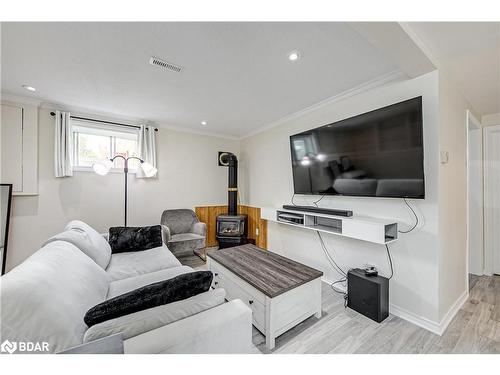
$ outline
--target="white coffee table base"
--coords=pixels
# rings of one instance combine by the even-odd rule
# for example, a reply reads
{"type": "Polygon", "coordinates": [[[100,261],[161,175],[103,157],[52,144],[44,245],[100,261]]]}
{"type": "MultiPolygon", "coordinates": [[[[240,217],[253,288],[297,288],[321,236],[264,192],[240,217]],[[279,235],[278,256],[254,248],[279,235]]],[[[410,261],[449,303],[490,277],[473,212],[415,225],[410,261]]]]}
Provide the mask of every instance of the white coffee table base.
{"type": "Polygon", "coordinates": [[[321,318],[321,279],[318,278],[282,294],[274,298],[266,297],[266,325],[264,334],[266,338],[266,348],[270,350],[275,347],[275,339],[279,336],[314,314],[317,318],[321,318]]]}
{"type": "Polygon", "coordinates": [[[253,325],[266,336],[266,348],[271,351],[275,346],[275,338],[299,324],[310,316],[314,315],[319,319],[321,316],[321,278],[317,278],[281,294],[273,298],[265,295],[214,260],[208,257],[207,261],[209,268],[214,274],[214,281],[212,286],[216,288],[220,287],[226,289],[226,298],[229,300],[240,299],[252,309],[253,315],[253,325]]]}

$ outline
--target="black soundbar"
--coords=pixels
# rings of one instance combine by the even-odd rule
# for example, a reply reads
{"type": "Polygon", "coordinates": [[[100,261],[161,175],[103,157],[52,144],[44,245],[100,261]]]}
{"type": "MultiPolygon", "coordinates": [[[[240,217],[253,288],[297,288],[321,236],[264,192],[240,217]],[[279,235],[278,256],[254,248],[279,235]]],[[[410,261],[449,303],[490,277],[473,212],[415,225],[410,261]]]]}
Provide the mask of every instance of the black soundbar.
{"type": "Polygon", "coordinates": [[[353,216],[353,211],[347,210],[330,209],[326,208],[321,208],[313,206],[305,206],[287,205],[283,205],[283,209],[298,211],[303,211],[317,213],[348,217],[353,216]]]}

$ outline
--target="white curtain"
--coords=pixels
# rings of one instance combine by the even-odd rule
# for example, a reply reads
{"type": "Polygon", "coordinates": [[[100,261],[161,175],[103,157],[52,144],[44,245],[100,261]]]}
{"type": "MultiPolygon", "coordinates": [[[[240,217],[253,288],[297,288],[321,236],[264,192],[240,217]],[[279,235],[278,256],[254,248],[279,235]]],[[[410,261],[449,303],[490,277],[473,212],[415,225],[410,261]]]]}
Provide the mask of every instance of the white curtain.
{"type": "MultiPolygon", "coordinates": [[[[139,156],[144,162],[148,162],[156,168],[156,136],[155,127],[149,126],[141,125],[138,142],[138,152],[139,156]]],[[[147,178],[144,174],[141,168],[139,167],[136,174],[136,178],[147,178]]],[[[151,177],[156,177],[156,173],[155,175],[151,177]]]]}
{"type": "Polygon", "coordinates": [[[64,177],[73,176],[72,160],[73,154],[73,147],[71,123],[70,113],[66,112],[56,111],[55,120],[55,177],[64,177]]]}

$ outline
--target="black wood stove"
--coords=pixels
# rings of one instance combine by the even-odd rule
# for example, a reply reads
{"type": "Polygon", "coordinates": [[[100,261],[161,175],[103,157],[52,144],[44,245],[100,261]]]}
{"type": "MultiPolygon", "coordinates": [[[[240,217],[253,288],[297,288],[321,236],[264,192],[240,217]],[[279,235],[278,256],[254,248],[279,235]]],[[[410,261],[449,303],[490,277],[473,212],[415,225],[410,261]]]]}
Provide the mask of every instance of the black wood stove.
{"type": "Polygon", "coordinates": [[[238,193],[237,182],[237,170],[238,164],[237,157],[231,153],[224,153],[220,158],[221,163],[228,166],[228,215],[217,215],[216,222],[217,239],[219,243],[219,248],[226,248],[246,244],[248,235],[247,216],[245,215],[238,215],[237,208],[238,193]]]}

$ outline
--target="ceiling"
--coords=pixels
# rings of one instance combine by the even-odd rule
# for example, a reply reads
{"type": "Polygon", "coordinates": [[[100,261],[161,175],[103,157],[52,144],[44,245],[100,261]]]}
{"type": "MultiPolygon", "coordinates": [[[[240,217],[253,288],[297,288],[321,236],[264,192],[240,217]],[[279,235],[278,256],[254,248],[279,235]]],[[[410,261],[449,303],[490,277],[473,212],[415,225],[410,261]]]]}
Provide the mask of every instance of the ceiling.
{"type": "Polygon", "coordinates": [[[500,113],[500,23],[448,22],[431,23],[420,22],[407,24],[421,41],[430,54],[436,61],[439,68],[450,73],[454,81],[476,111],[481,115],[500,113]]]}
{"type": "Polygon", "coordinates": [[[500,113],[500,23],[426,22],[399,24],[395,22],[367,23],[165,23],[109,23],[1,23],[1,89],[3,93],[33,97],[44,102],[80,109],[85,112],[151,122],[190,131],[240,137],[253,133],[290,115],[363,84],[397,72],[412,78],[438,67],[448,72],[479,115],[500,113]],[[151,55],[184,67],[182,73],[174,73],[148,64],[151,55]],[[288,61],[287,54],[295,50],[300,51],[300,59],[294,62],[288,61]],[[21,85],[29,85],[38,89],[34,94],[26,90],[21,85]]]}
{"type": "Polygon", "coordinates": [[[187,130],[202,131],[238,137],[254,132],[280,119],[359,85],[398,70],[391,60],[345,23],[3,23],[1,31],[1,88],[4,93],[34,97],[46,102],[87,109],[91,111],[156,122],[160,125],[180,127],[187,130]],[[184,67],[183,73],[175,73],[147,64],[152,55],[184,67]],[[300,50],[300,59],[294,62],[288,61],[287,54],[293,50],[300,50]],[[37,91],[32,94],[21,87],[25,84],[35,87],[37,91]],[[201,125],[201,120],[208,123],[205,127],[201,125]]]}

